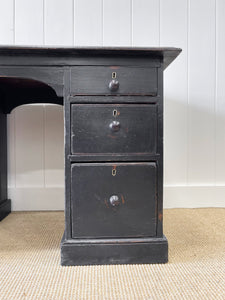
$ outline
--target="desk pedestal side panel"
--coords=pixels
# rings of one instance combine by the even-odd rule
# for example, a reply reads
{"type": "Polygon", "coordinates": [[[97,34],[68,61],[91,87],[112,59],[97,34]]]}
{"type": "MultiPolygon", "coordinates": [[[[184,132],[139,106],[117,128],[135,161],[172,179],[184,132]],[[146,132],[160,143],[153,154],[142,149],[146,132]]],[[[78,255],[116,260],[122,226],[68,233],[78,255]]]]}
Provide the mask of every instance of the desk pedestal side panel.
{"type": "Polygon", "coordinates": [[[11,211],[11,202],[7,197],[7,115],[2,113],[0,113],[0,221],[8,215],[11,211]]]}

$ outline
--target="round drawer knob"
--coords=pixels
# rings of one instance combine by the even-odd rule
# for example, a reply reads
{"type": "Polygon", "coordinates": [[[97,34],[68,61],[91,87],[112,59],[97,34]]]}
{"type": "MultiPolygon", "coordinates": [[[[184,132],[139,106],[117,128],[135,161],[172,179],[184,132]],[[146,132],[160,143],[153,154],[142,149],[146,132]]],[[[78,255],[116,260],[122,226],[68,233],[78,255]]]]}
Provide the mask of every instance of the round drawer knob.
{"type": "Polygon", "coordinates": [[[115,92],[119,89],[119,81],[114,79],[110,81],[109,86],[110,91],[115,92]]]}
{"type": "Polygon", "coordinates": [[[116,121],[113,121],[112,124],[111,122],[109,126],[112,131],[116,132],[120,130],[120,122],[116,121]]]}
{"type": "Polygon", "coordinates": [[[118,206],[120,204],[119,197],[116,195],[112,195],[109,200],[111,205],[114,206],[118,206]]]}

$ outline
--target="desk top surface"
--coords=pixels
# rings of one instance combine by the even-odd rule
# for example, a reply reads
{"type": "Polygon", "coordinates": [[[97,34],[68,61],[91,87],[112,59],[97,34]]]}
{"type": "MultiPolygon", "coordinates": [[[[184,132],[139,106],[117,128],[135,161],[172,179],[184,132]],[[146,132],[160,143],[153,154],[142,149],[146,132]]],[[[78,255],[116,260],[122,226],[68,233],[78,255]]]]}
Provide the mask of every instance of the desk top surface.
{"type": "Polygon", "coordinates": [[[164,69],[179,55],[182,50],[180,48],[168,47],[45,47],[40,46],[36,47],[24,46],[0,46],[0,56],[9,56],[13,57],[18,56],[27,56],[62,57],[70,57],[89,56],[96,57],[100,55],[105,56],[126,56],[133,57],[131,56],[140,57],[144,57],[161,58],[163,62],[163,67],[164,69]]]}

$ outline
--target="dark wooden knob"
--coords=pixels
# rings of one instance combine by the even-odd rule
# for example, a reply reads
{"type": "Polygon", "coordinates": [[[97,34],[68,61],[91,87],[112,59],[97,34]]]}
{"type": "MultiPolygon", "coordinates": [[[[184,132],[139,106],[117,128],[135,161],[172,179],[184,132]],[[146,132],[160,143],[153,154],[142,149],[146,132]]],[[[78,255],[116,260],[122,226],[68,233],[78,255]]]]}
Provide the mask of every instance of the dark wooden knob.
{"type": "Polygon", "coordinates": [[[116,132],[120,130],[120,122],[116,121],[113,121],[112,124],[111,122],[109,126],[112,131],[116,132]]]}
{"type": "Polygon", "coordinates": [[[119,81],[115,79],[114,79],[110,81],[109,86],[110,91],[115,92],[119,89],[119,81]]]}
{"type": "Polygon", "coordinates": [[[120,204],[119,197],[116,195],[112,195],[109,200],[111,205],[114,206],[118,206],[120,204]]]}

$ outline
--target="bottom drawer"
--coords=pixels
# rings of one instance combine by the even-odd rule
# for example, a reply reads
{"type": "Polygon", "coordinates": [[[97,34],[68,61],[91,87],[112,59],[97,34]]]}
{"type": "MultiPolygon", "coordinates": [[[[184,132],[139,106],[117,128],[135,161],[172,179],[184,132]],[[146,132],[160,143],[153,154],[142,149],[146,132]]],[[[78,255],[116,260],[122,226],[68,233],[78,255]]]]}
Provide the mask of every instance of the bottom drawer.
{"type": "Polygon", "coordinates": [[[71,165],[71,202],[72,224],[72,238],[98,238],[127,237],[148,237],[156,235],[156,219],[157,197],[157,166],[155,162],[147,163],[76,163],[71,165]]]}

